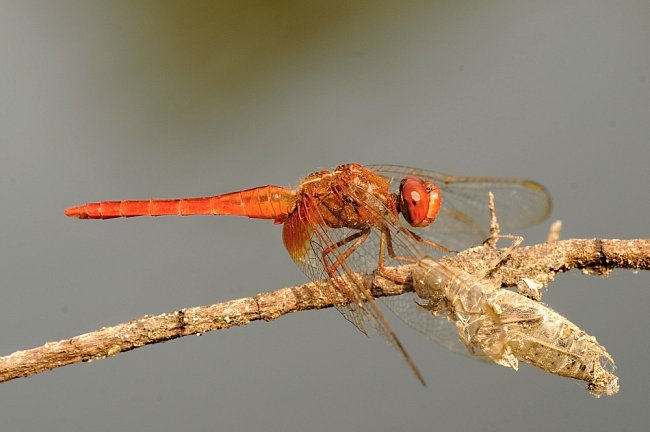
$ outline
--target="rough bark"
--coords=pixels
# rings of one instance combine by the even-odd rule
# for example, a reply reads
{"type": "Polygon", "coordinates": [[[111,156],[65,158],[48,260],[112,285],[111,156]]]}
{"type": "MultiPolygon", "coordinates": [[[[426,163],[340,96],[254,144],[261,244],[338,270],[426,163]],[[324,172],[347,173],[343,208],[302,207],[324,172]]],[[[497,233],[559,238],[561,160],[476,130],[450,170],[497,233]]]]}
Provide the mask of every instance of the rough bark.
{"type": "MultiPolygon", "coordinates": [[[[80,362],[86,362],[113,356],[136,348],[185,336],[245,325],[252,321],[261,320],[271,321],[289,313],[335,306],[330,299],[338,297],[324,294],[331,289],[327,284],[310,283],[213,305],[187,308],[154,316],[144,316],[127,322],[56,342],[49,342],[39,347],[15,352],[0,359],[0,382],[33,375],[51,369],[80,362]]],[[[554,241],[511,250],[506,256],[503,249],[494,249],[490,244],[470,249],[442,260],[446,265],[462,269],[473,275],[481,272],[496,260],[501,262],[491,273],[490,278],[499,277],[504,287],[519,285],[524,278],[547,286],[559,272],[578,269],[588,274],[605,275],[615,268],[638,270],[650,270],[650,239],[627,240],[573,239],[561,241],[554,241]]],[[[395,295],[413,290],[408,276],[404,284],[398,284],[367,274],[368,280],[375,282],[373,292],[376,297],[395,295]]],[[[411,265],[394,269],[406,277],[411,273],[411,265]]],[[[340,304],[344,304],[344,299],[339,297],[340,304]]]]}

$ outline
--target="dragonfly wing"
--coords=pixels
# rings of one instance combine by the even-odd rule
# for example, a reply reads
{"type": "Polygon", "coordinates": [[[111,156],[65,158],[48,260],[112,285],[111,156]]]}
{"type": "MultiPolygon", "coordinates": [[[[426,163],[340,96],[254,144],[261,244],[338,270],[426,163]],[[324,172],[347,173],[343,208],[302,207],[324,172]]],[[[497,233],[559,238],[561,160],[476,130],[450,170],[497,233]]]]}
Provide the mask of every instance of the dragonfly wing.
{"type": "MultiPolygon", "coordinates": [[[[362,276],[373,272],[377,267],[381,233],[377,230],[367,227],[360,229],[352,229],[344,227],[332,228],[326,224],[324,216],[319,213],[318,206],[299,201],[296,209],[285,222],[283,230],[283,239],[288,252],[297,264],[313,282],[326,281],[345,298],[348,303],[337,307],[344,317],[365,334],[369,325],[385,338],[403,357],[418,379],[424,384],[421,374],[397,337],[394,330],[377,304],[371,292],[371,285],[365,282],[362,276]]],[[[342,184],[336,193],[347,197],[346,204],[367,208],[368,203],[361,200],[357,201],[355,192],[342,184]]],[[[332,297],[333,302],[337,303],[336,299],[332,297]]]]}
{"type": "MultiPolygon", "coordinates": [[[[345,297],[349,303],[336,307],[346,319],[354,325],[367,336],[366,323],[368,319],[366,312],[357,304],[363,302],[358,289],[354,285],[346,284],[337,285],[333,283],[323,261],[323,254],[328,246],[334,244],[345,238],[344,233],[329,233],[313,220],[319,216],[313,214],[311,224],[304,220],[298,212],[293,212],[284,224],[283,231],[283,241],[289,254],[303,272],[313,282],[326,282],[345,297]],[[341,234],[340,239],[335,240],[333,234],[341,234]]],[[[338,303],[338,299],[330,295],[328,300],[334,304],[338,303]]],[[[339,276],[343,268],[338,268],[335,272],[339,276]]],[[[335,258],[342,251],[338,251],[333,253],[335,258]]]]}
{"type": "Polygon", "coordinates": [[[395,193],[402,178],[408,175],[414,175],[434,183],[442,190],[442,206],[436,221],[426,229],[418,230],[425,237],[453,249],[461,249],[479,244],[489,236],[490,215],[488,205],[488,193],[493,192],[495,199],[495,206],[498,219],[502,232],[507,233],[542,222],[551,212],[551,200],[548,192],[541,184],[528,180],[515,178],[495,177],[456,176],[430,171],[393,165],[372,165],[368,167],[390,179],[395,193]]]}
{"type": "MultiPolygon", "coordinates": [[[[394,347],[401,353],[418,377],[419,373],[372,296],[370,283],[361,278],[361,274],[373,274],[379,267],[379,256],[383,253],[385,267],[395,266],[417,261],[426,255],[423,244],[417,241],[403,221],[398,217],[389,190],[389,179],[378,176],[372,182],[354,181],[340,181],[326,188],[320,188],[318,196],[299,196],[296,208],[284,223],[283,237],[286,248],[294,260],[307,276],[314,281],[327,281],[348,303],[337,307],[345,318],[366,334],[368,326],[373,327],[394,347]],[[348,228],[348,224],[335,222],[342,219],[352,214],[351,220],[366,220],[372,222],[356,225],[357,229],[348,228]]],[[[394,297],[385,302],[403,321],[455,352],[467,352],[452,329],[444,315],[436,317],[416,304],[416,294],[394,297]]],[[[440,219],[461,236],[461,243],[474,244],[483,240],[483,226],[476,219],[476,214],[463,212],[464,204],[457,209],[451,206],[440,219]]],[[[477,193],[470,194],[470,203],[482,203],[487,210],[487,189],[484,200],[480,200],[477,193]]],[[[443,269],[439,273],[442,280],[454,274],[443,269]]],[[[396,171],[394,179],[411,173],[396,171]]],[[[439,243],[449,245],[439,239],[433,239],[439,243]]],[[[432,299],[422,299],[423,304],[432,299]]],[[[490,225],[487,216],[485,225],[490,225]]],[[[369,172],[368,176],[377,175],[369,172]]]]}
{"type": "MultiPolygon", "coordinates": [[[[470,356],[469,350],[459,337],[457,328],[444,311],[434,316],[431,311],[422,306],[431,302],[431,298],[423,299],[413,292],[402,294],[403,295],[383,297],[379,300],[404,323],[455,353],[470,356]]],[[[367,203],[369,209],[375,212],[376,216],[382,216],[384,226],[390,235],[395,255],[405,259],[419,260],[427,255],[422,244],[409,235],[409,230],[402,224],[402,220],[392,216],[390,209],[384,207],[383,203],[377,201],[364,190],[350,186],[349,194],[354,197],[356,201],[367,203]]],[[[350,264],[361,268],[370,267],[373,272],[377,267],[377,254],[380,247],[378,235],[368,237],[363,249],[359,251],[358,256],[350,257],[350,264]]],[[[452,282],[456,274],[441,264],[429,271],[436,271],[440,280],[452,282]]],[[[386,266],[403,265],[405,261],[386,256],[386,266]]],[[[479,358],[473,354],[472,358],[479,358]]]]}
{"type": "Polygon", "coordinates": [[[391,297],[383,297],[381,300],[398,318],[410,327],[455,353],[463,355],[469,355],[467,347],[460,341],[457,328],[452,321],[447,318],[446,313],[438,316],[433,316],[431,312],[424,307],[425,301],[414,293],[406,293],[402,295],[391,297]]]}

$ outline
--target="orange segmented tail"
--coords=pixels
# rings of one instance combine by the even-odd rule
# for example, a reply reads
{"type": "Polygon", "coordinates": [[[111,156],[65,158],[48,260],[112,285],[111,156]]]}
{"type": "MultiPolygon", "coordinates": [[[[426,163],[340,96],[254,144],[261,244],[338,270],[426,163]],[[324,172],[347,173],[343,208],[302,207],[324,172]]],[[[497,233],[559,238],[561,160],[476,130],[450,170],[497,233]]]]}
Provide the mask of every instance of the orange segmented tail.
{"type": "Polygon", "coordinates": [[[95,202],[69,208],[64,212],[68,216],[83,219],[107,219],[123,217],[174,215],[234,215],[247,216],[251,218],[272,219],[279,221],[283,221],[295,206],[295,194],[292,190],[278,186],[269,185],[251,189],[210,197],[170,199],[131,200],[95,202]]]}

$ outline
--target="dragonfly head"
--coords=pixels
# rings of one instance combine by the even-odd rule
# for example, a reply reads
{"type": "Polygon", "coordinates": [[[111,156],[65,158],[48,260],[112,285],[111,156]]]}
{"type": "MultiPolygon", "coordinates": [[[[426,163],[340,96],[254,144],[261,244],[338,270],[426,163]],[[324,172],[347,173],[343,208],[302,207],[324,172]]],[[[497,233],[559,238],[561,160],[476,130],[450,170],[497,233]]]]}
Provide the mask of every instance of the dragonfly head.
{"type": "Polygon", "coordinates": [[[422,179],[414,176],[407,176],[400,182],[399,197],[399,209],[408,223],[412,226],[417,227],[426,227],[434,221],[440,209],[442,198],[439,188],[434,184],[430,182],[426,182],[422,179]]]}

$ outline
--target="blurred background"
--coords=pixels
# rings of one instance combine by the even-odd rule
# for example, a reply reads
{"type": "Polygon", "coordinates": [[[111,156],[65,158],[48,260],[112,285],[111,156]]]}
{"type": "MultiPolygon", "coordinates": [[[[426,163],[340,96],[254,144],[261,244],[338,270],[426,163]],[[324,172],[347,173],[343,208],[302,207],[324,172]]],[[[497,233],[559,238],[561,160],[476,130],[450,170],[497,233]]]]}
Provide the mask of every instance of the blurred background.
{"type": "MultiPolygon", "coordinates": [[[[307,173],[344,162],[401,164],[460,174],[527,177],[547,185],[555,201],[552,218],[564,221],[563,238],[648,238],[650,154],[650,3],[646,1],[490,1],[248,1],[240,2],[112,1],[4,1],[0,1],[0,352],[4,355],[150,314],[233,299],[303,283],[305,278],[283,249],[279,225],[243,218],[211,217],[81,221],[64,218],[65,207],[94,200],[209,195],[270,183],[295,186],[307,173]]],[[[544,296],[546,302],[600,340],[618,363],[621,394],[595,401],[580,384],[524,366],[518,372],[455,355],[394,320],[398,333],[430,385],[422,389],[398,355],[378,337],[365,338],[334,310],[300,313],[277,320],[152,346],[93,363],[71,366],[0,385],[0,414],[4,431],[204,430],[482,430],[486,431],[641,430],[649,425],[650,343],[647,331],[650,275],[616,270],[608,279],[571,273],[560,276],[544,296]]],[[[525,232],[527,244],[543,241],[550,222],[525,232]]]]}

